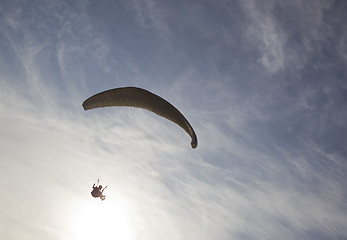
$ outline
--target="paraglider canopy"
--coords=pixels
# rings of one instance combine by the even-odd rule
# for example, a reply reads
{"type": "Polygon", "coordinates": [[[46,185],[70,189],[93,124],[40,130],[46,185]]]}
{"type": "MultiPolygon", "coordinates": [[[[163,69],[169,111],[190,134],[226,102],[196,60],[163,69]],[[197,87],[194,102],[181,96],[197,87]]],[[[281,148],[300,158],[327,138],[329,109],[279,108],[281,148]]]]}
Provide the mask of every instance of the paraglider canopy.
{"type": "Polygon", "coordinates": [[[148,110],[173,122],[177,124],[187,132],[191,138],[191,144],[192,148],[196,148],[198,143],[196,135],[191,125],[190,124],[180,111],[167,101],[164,99],[144,89],[136,87],[124,87],[122,88],[117,88],[98,93],[85,100],[82,105],[85,111],[86,110],[97,108],[119,106],[140,108],[148,110]]]}

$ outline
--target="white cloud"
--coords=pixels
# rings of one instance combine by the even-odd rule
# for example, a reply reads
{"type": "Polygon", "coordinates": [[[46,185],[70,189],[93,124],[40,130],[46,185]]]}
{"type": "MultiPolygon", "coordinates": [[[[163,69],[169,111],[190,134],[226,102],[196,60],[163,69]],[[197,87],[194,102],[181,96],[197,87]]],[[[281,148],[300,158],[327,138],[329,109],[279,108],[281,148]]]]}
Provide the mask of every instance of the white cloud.
{"type": "Polygon", "coordinates": [[[256,1],[244,1],[244,9],[250,20],[246,33],[247,40],[257,48],[260,54],[258,60],[268,72],[273,73],[282,72],[287,69],[302,70],[313,55],[321,52],[323,44],[332,36],[332,31],[330,27],[325,21],[324,14],[331,6],[331,1],[321,0],[323,1],[305,2],[301,1],[287,2],[269,1],[264,4],[260,4],[256,1]]]}
{"type": "MultiPolygon", "coordinates": [[[[338,53],[342,56],[344,60],[344,64],[347,65],[347,30],[343,30],[342,36],[340,40],[339,39],[338,53]]],[[[346,27],[342,27],[345,29],[346,29],[346,27]]]]}
{"type": "MultiPolygon", "coordinates": [[[[114,80],[115,76],[133,77],[119,70],[110,71],[110,82],[105,81],[106,74],[98,74],[112,68],[112,61],[118,61],[121,57],[112,55],[112,50],[124,45],[114,44],[115,36],[94,30],[91,24],[82,22],[88,19],[86,5],[78,8],[82,13],[63,5],[64,14],[57,13],[58,34],[44,25],[41,31],[51,36],[41,38],[31,29],[26,27],[17,15],[8,14],[7,27],[0,25],[26,75],[14,83],[3,73],[0,82],[0,94],[3,99],[0,103],[0,179],[4,184],[1,190],[0,236],[7,239],[69,239],[76,237],[75,224],[94,202],[90,195],[91,185],[100,176],[103,185],[110,185],[106,190],[107,204],[124,206],[124,228],[133,228],[133,239],[303,239],[318,235],[333,239],[347,236],[346,227],[345,157],[334,151],[328,152],[313,138],[322,119],[331,114],[336,124],[343,127],[344,113],[341,108],[334,108],[336,87],[331,85],[318,88],[309,83],[301,90],[299,73],[290,83],[285,80],[261,82],[262,77],[250,67],[229,69],[229,50],[237,51],[234,40],[242,42],[245,38],[232,34],[232,26],[223,25],[210,32],[214,25],[231,16],[230,11],[218,20],[209,22],[203,13],[208,7],[198,5],[189,17],[185,11],[184,18],[196,20],[185,30],[194,28],[198,31],[188,39],[183,36],[174,36],[161,2],[147,1],[128,8],[136,10],[138,19],[144,28],[168,33],[167,38],[181,37],[183,43],[193,43],[202,36],[215,46],[205,51],[206,42],[195,45],[196,49],[213,54],[213,60],[195,58],[191,64],[189,54],[182,54],[189,48],[182,43],[169,50],[165,44],[156,46],[159,50],[172,55],[165,60],[172,65],[155,74],[146,72],[139,62],[131,62],[140,55],[124,48],[126,62],[136,76],[135,82],[170,100],[188,119],[198,135],[199,147],[192,150],[186,133],[177,126],[144,110],[121,108],[84,111],[81,106],[86,94],[117,82],[128,83],[124,80],[114,80]],[[227,71],[221,70],[216,62],[225,58],[227,71]],[[323,109],[318,103],[322,95],[328,96],[323,109]],[[181,60],[189,65],[177,71],[177,62],[181,60]],[[306,128],[296,130],[293,119],[306,128]],[[161,81],[163,71],[168,80],[161,81]],[[208,62],[215,65],[204,68],[208,62]],[[228,51],[221,56],[225,46],[228,51]],[[204,29],[205,22],[211,24],[204,29]],[[21,83],[27,83],[24,90],[21,83]]],[[[275,1],[263,5],[249,0],[243,5],[250,22],[247,32],[253,41],[243,43],[245,47],[256,48],[260,54],[256,59],[270,73],[285,73],[292,77],[291,72],[296,63],[308,61],[311,49],[307,47],[302,55],[291,45],[290,34],[274,14],[275,1]]],[[[316,28],[304,35],[309,46],[316,41],[321,43],[327,36],[318,35],[325,27],[323,13],[329,5],[313,4],[313,12],[305,16],[309,6],[302,2],[286,3],[293,8],[304,5],[299,19],[304,19],[301,29],[316,28]]],[[[249,58],[240,51],[238,61],[249,62],[249,58]]],[[[157,68],[162,67],[158,59],[149,59],[157,68]]],[[[164,9],[174,16],[176,10],[164,9]]],[[[323,127],[318,133],[326,133],[327,129],[323,127]]],[[[79,226],[88,226],[87,221],[79,226]]]]}
{"type": "Polygon", "coordinates": [[[165,36],[167,33],[167,27],[165,19],[168,16],[166,16],[169,12],[164,9],[162,5],[161,6],[162,2],[154,0],[147,0],[143,1],[133,0],[131,4],[128,6],[132,6],[135,10],[137,19],[139,20],[140,24],[143,28],[151,29],[155,29],[160,35],[165,36]]]}
{"type": "Polygon", "coordinates": [[[251,23],[248,27],[246,31],[247,39],[252,42],[256,45],[261,54],[260,58],[258,59],[263,66],[271,73],[274,73],[283,70],[285,66],[285,56],[284,49],[286,42],[286,34],[282,30],[277,24],[274,18],[271,13],[272,5],[271,3],[264,4],[267,5],[261,9],[257,8],[260,6],[253,1],[246,1],[244,5],[246,12],[251,20],[251,23]]]}

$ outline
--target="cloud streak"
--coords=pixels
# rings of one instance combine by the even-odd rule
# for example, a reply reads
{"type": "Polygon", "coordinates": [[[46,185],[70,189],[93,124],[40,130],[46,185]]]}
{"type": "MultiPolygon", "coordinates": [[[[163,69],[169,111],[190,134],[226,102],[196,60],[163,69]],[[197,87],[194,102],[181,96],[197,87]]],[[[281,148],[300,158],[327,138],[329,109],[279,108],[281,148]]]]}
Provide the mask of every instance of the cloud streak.
{"type": "Polygon", "coordinates": [[[335,239],[347,237],[346,166],[345,82],[344,33],[341,14],[335,21],[331,17],[339,6],[330,1],[320,1],[281,3],[273,0],[265,4],[252,1],[235,1],[231,4],[225,1],[197,3],[178,2],[174,4],[155,1],[96,4],[86,1],[81,1],[73,5],[50,2],[28,8],[16,8],[14,3],[6,3],[2,16],[0,49],[3,54],[1,58],[0,93],[3,99],[0,104],[0,180],[5,183],[0,192],[0,237],[8,239],[78,239],[76,223],[87,209],[95,203],[89,194],[91,185],[99,177],[107,186],[107,203],[114,206],[123,206],[132,233],[130,239],[335,239]],[[177,126],[144,110],[121,108],[98,109],[94,111],[83,111],[81,104],[87,97],[102,90],[127,85],[134,85],[148,89],[169,100],[186,116],[198,135],[199,147],[191,151],[188,136],[177,126]]]}

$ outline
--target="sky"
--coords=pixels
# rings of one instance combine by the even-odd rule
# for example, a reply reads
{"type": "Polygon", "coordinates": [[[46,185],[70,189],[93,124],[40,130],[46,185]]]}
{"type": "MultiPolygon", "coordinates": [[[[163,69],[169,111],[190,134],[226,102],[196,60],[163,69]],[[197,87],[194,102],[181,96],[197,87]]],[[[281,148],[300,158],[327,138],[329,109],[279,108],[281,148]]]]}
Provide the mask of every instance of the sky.
{"type": "Polygon", "coordinates": [[[0,239],[13,240],[85,240],[97,238],[131,240],[211,240],[254,240],[258,239],[307,240],[347,239],[347,0],[203,0],[199,1],[137,0],[64,1],[44,0],[0,0],[0,175],[0,239]],[[132,108],[108,108],[84,111],[81,103],[87,98],[105,89],[134,86],[146,89],[166,99],[182,112],[195,130],[199,142],[196,150],[190,147],[190,138],[180,127],[148,111],[132,108]],[[98,178],[105,189],[106,200],[95,199],[89,194],[98,178]]]}

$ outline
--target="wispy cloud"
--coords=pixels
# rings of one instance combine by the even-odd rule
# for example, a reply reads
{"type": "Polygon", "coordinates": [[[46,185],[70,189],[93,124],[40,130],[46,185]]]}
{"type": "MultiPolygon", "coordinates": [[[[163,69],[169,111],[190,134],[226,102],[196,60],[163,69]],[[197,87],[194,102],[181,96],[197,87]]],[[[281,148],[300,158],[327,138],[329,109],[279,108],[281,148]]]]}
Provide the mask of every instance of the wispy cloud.
{"type": "Polygon", "coordinates": [[[271,73],[279,72],[288,69],[298,70],[303,69],[313,55],[321,52],[324,45],[332,35],[332,31],[329,25],[325,22],[324,13],[330,10],[331,4],[329,1],[316,1],[314,4],[297,1],[289,3],[280,3],[275,1],[271,1],[261,5],[253,1],[246,1],[244,4],[245,13],[249,16],[250,21],[247,30],[246,38],[258,48],[260,55],[258,59],[261,64],[271,73]],[[288,27],[295,27],[295,29],[288,29],[288,27]]]}
{"type": "Polygon", "coordinates": [[[344,31],[338,32],[329,15],[335,6],[329,1],[293,2],[289,3],[244,1],[230,4],[226,1],[198,3],[179,2],[175,4],[156,1],[134,1],[92,8],[91,2],[81,1],[76,4],[50,2],[21,10],[7,3],[1,25],[1,51],[9,56],[10,62],[0,57],[0,94],[3,99],[0,103],[0,180],[6,184],[1,188],[0,235],[10,240],[32,235],[36,239],[71,239],[74,235],[74,221],[90,198],[90,187],[98,177],[109,186],[106,192],[108,203],[126,207],[130,213],[128,217],[135,239],[334,239],[347,236],[346,201],[345,109],[344,57],[344,31]],[[145,110],[122,108],[112,108],[83,111],[81,104],[90,95],[109,88],[133,84],[146,88],[172,102],[188,119],[198,135],[199,145],[197,149],[190,149],[190,140],[186,133],[176,125],[145,110]],[[336,49],[329,43],[336,34],[336,49]],[[337,64],[323,64],[338,59],[337,64]]]}

